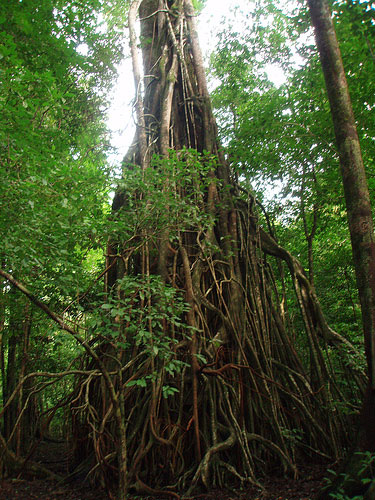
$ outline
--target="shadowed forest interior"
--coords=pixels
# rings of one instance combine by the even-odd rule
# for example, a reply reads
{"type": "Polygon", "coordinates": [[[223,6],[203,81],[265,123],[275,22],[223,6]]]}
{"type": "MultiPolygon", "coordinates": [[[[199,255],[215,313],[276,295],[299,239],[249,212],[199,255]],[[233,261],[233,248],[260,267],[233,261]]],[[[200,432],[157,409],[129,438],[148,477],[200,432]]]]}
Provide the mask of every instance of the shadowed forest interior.
{"type": "Polygon", "coordinates": [[[199,15],[207,2],[187,0],[10,0],[0,6],[0,169],[1,285],[0,318],[1,417],[0,450],[2,478],[46,478],[64,485],[77,480],[103,492],[101,498],[124,500],[138,494],[191,499],[214,490],[255,488],[261,495],[268,476],[300,478],[306,464],[332,468],[319,499],[375,498],[375,252],[371,206],[374,197],[375,155],[375,6],[370,0],[237,1],[217,32],[215,46],[208,59],[203,57],[198,38],[199,15]],[[115,161],[106,120],[118,63],[126,56],[132,63],[135,94],[128,120],[135,123],[134,137],[123,160],[115,161]],[[39,458],[44,446],[64,446],[64,463],[58,469],[39,458]],[[282,71],[283,84],[274,83],[271,71],[282,71]]]}

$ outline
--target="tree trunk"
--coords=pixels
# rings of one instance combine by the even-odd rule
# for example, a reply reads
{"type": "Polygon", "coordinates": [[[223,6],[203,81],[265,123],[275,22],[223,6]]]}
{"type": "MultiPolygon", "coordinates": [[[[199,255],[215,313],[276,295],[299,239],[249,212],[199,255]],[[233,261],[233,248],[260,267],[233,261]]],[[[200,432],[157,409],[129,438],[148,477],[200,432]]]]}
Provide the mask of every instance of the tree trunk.
{"type": "MultiPolygon", "coordinates": [[[[17,291],[13,289],[12,294],[12,302],[10,305],[10,314],[8,332],[8,345],[7,360],[6,379],[4,401],[6,403],[9,397],[13,392],[17,384],[19,369],[19,360],[20,342],[22,338],[22,325],[23,321],[22,314],[23,299],[17,291]]],[[[17,397],[8,407],[4,415],[4,436],[9,441],[8,446],[12,449],[16,449],[15,429],[14,429],[17,418],[18,403],[19,399],[17,397]]]]}
{"type": "MultiPolygon", "coordinates": [[[[19,353],[18,357],[20,358],[19,364],[20,368],[18,378],[23,379],[27,373],[29,363],[28,363],[30,336],[32,325],[32,311],[30,302],[25,303],[24,315],[22,325],[22,343],[20,338],[19,353]]],[[[17,426],[16,435],[16,455],[19,456],[28,449],[29,443],[32,439],[31,428],[29,425],[29,419],[25,417],[31,412],[28,408],[17,426]]],[[[22,386],[18,395],[17,410],[18,419],[24,409],[23,406],[26,402],[25,391],[26,387],[22,386]]]]}
{"type": "Polygon", "coordinates": [[[315,30],[316,41],[319,52],[331,110],[340,162],[347,212],[357,284],[361,306],[365,348],[368,370],[368,385],[365,396],[362,414],[362,427],[359,440],[359,448],[364,451],[375,452],[375,250],[373,226],[368,185],[358,136],[342,59],[329,6],[327,0],[308,0],[312,23],[315,30]]]}
{"type": "MultiPolygon", "coordinates": [[[[314,292],[300,264],[261,229],[256,212],[256,200],[237,186],[218,141],[195,24],[195,14],[190,0],[146,0],[132,2],[129,17],[130,40],[137,94],[135,105],[137,126],[136,138],[124,161],[124,180],[114,198],[112,218],[121,230],[111,238],[107,260],[108,310],[116,303],[112,338],[121,338],[121,342],[104,340],[98,350],[106,366],[122,366],[121,375],[113,381],[123,398],[129,485],[141,492],[159,494],[162,487],[173,497],[178,490],[190,492],[197,487],[223,487],[234,480],[258,484],[257,477],[268,467],[276,466],[295,475],[297,460],[306,455],[340,457],[346,442],[344,415],[338,415],[332,402],[342,398],[320,345],[321,339],[336,344],[344,341],[326,324],[314,292]],[[285,326],[272,273],[263,253],[284,259],[291,271],[311,356],[310,362],[299,355],[285,326]],[[176,297],[182,290],[189,309],[175,317],[176,297]],[[140,42],[134,24],[138,13],[141,20],[140,42]],[[142,52],[144,78],[140,70],[138,46],[142,52]],[[134,229],[130,231],[128,221],[135,219],[134,229]],[[174,393],[167,398],[163,397],[172,387],[174,393]],[[135,178],[139,180],[136,188],[131,188],[135,178]]],[[[103,424],[100,436],[115,436],[105,385],[97,383],[97,390],[90,389],[91,403],[103,424]]],[[[108,437],[95,440],[95,454],[112,457],[108,437]]],[[[110,478],[114,465],[103,459],[101,466],[104,475],[110,478]]]]}

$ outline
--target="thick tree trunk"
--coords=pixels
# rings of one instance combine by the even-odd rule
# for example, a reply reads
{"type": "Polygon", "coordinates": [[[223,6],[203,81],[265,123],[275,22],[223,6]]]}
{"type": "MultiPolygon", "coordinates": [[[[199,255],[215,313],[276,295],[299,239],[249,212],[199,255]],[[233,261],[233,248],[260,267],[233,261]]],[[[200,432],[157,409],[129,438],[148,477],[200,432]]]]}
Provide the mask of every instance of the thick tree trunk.
{"type": "Polygon", "coordinates": [[[369,190],[358,136],[342,59],[329,6],[327,0],[308,0],[312,23],[315,30],[316,41],[319,52],[331,110],[340,162],[347,212],[357,284],[361,306],[365,348],[368,370],[368,385],[365,395],[362,414],[362,426],[360,430],[358,446],[360,450],[374,452],[375,448],[375,244],[369,190]]]}
{"type": "MultiPolygon", "coordinates": [[[[137,92],[135,107],[137,124],[136,139],[124,161],[124,174],[139,175],[139,186],[132,191],[125,186],[116,193],[113,206],[113,218],[120,228],[137,209],[141,216],[133,233],[119,234],[110,241],[108,260],[108,295],[127,310],[114,319],[114,329],[123,335],[122,348],[115,349],[104,342],[98,350],[108,367],[121,366],[121,383],[117,377],[113,384],[123,397],[129,485],[139,491],[161,493],[154,488],[166,488],[168,492],[192,490],[197,487],[221,487],[234,480],[257,484],[257,475],[272,465],[296,475],[296,461],[307,453],[338,458],[346,441],[344,415],[338,415],[332,402],[342,398],[320,347],[321,338],[330,343],[342,343],[342,339],[326,325],[314,292],[299,263],[260,228],[252,195],[242,192],[231,176],[230,167],[217,143],[217,132],[207,88],[191,0],[138,0],[131,3],[129,21],[131,48],[137,92]],[[311,355],[300,357],[285,327],[271,270],[264,253],[285,259],[291,272],[307,340],[311,355]],[[167,293],[172,286],[178,295],[182,290],[189,308],[176,323],[165,313],[174,304],[162,305],[162,322],[153,316],[159,311],[161,297],[154,291],[149,293],[155,280],[151,275],[157,275],[167,293]],[[146,335],[152,348],[159,328],[175,363],[183,363],[183,369],[171,371],[167,360],[139,339],[130,327],[134,325],[146,335]],[[126,281],[146,283],[145,287],[126,296],[126,281]],[[163,387],[176,389],[172,397],[163,398],[163,387]],[[134,25],[138,13],[141,21],[140,41],[134,25]],[[143,79],[140,72],[139,45],[143,61],[143,79]],[[295,432],[300,433],[302,440],[289,438],[295,432]]],[[[99,399],[91,402],[106,427],[97,432],[95,453],[99,456],[112,456],[101,436],[115,435],[105,386],[97,384],[97,390],[90,390],[90,397],[99,399]]],[[[101,465],[104,475],[112,473],[103,459],[101,465]]]]}

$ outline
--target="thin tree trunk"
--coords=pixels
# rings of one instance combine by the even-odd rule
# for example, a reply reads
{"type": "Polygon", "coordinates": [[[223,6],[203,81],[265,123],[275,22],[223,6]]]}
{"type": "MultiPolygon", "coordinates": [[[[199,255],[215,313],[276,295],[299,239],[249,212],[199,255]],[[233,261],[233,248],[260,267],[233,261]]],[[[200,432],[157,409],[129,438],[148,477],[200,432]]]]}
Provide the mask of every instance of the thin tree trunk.
{"type": "Polygon", "coordinates": [[[1,291],[0,312],[0,370],[1,378],[2,400],[2,405],[5,406],[6,388],[6,384],[5,361],[5,355],[4,336],[5,314],[4,294],[2,289],[1,291]]]}
{"type": "MultiPolygon", "coordinates": [[[[20,368],[19,379],[23,379],[27,371],[28,365],[28,357],[29,351],[30,335],[32,324],[32,319],[31,306],[30,302],[26,302],[24,310],[23,329],[22,355],[21,359],[20,368]]],[[[26,425],[27,420],[23,417],[21,421],[19,422],[16,433],[16,455],[20,456],[22,450],[22,446],[27,446],[27,442],[31,438],[30,434],[30,430],[26,425]]],[[[19,393],[17,407],[17,417],[21,413],[25,398],[24,386],[22,386],[19,393]]]]}
{"type": "MultiPolygon", "coordinates": [[[[18,374],[18,355],[20,339],[22,338],[22,320],[20,316],[20,309],[19,305],[20,299],[18,292],[13,291],[13,303],[11,304],[10,313],[8,339],[7,365],[6,372],[6,390],[4,400],[6,402],[16,386],[18,374]]],[[[18,399],[11,403],[4,415],[4,435],[6,439],[10,440],[9,445],[11,449],[15,446],[15,441],[14,437],[12,438],[14,426],[17,418],[18,399]]]]}
{"type": "MultiPolygon", "coordinates": [[[[368,364],[369,384],[367,399],[373,410],[375,409],[375,335],[375,247],[369,190],[358,136],[347,83],[340,51],[328,3],[324,0],[308,0],[313,25],[315,29],[316,40],[321,60],[330,104],[339,156],[344,189],[357,283],[361,305],[366,355],[368,364]]],[[[375,424],[373,416],[370,422],[365,422],[366,428],[366,445],[368,449],[375,450],[375,424]]]]}
{"type": "Polygon", "coordinates": [[[375,451],[375,245],[369,192],[363,160],[342,59],[329,6],[327,0],[308,0],[312,23],[315,29],[315,34],[328,94],[339,156],[345,196],[355,271],[361,306],[365,347],[368,369],[369,380],[364,402],[362,416],[362,425],[359,447],[364,450],[375,451]]]}

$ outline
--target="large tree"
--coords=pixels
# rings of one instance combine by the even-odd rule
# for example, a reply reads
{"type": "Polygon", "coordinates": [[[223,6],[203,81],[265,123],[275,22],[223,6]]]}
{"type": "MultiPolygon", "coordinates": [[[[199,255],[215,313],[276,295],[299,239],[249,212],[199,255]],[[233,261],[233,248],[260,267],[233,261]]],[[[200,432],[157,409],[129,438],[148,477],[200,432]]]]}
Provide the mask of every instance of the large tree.
{"type": "MultiPolygon", "coordinates": [[[[115,373],[114,388],[120,398],[108,394],[108,386],[97,383],[97,391],[85,386],[86,398],[98,416],[76,411],[75,430],[86,444],[79,451],[82,459],[93,447],[84,439],[87,419],[94,439],[94,451],[104,477],[109,485],[114,435],[122,427],[118,442],[127,450],[117,450],[120,498],[124,498],[128,487],[153,492],[162,487],[170,491],[191,491],[203,483],[206,487],[223,486],[233,479],[258,484],[258,477],[269,467],[281,465],[284,470],[296,474],[298,460],[307,454],[339,458],[347,438],[343,416],[338,417],[332,401],[342,399],[320,344],[340,345],[345,341],[326,324],[314,291],[300,264],[260,226],[254,195],[238,185],[218,141],[195,24],[195,13],[191,0],[146,0],[132,2],[129,11],[129,29],[136,90],[135,107],[137,128],[135,139],[123,163],[123,177],[113,202],[112,224],[115,229],[108,246],[107,269],[107,303],[102,306],[102,315],[95,321],[98,349],[102,362],[115,373]],[[284,260],[289,268],[303,323],[307,356],[297,353],[280,304],[271,264],[266,254],[284,260]],[[116,431],[111,422],[111,404],[117,408],[116,431]],[[178,298],[182,290],[187,307],[184,313],[178,298]],[[141,23],[139,41],[135,24],[138,13],[141,23]],[[144,68],[139,60],[139,44],[144,68]]],[[[76,391],[82,392],[83,381],[76,391]]]]}

